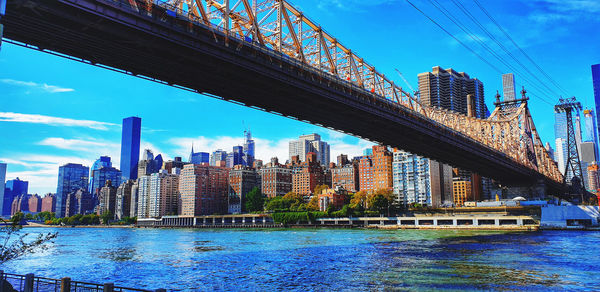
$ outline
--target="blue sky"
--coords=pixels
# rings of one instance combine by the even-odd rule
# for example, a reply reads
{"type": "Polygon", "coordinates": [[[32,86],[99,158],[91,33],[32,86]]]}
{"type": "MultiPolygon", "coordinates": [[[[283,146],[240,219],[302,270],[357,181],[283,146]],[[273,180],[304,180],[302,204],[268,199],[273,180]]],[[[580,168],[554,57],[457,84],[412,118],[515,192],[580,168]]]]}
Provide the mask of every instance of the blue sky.
{"type": "MultiPolygon", "coordinates": [[[[241,143],[244,126],[250,127],[257,142],[257,157],[264,160],[276,155],[284,162],[287,158],[287,142],[301,134],[316,132],[332,145],[332,159],[340,153],[357,155],[371,143],[325,129],[174,88],[4,43],[0,56],[0,161],[8,163],[7,179],[19,178],[30,181],[30,193],[56,192],[58,165],[70,162],[83,163],[88,166],[101,155],[110,155],[118,168],[121,119],[134,114],[142,118],[142,146],[169,158],[188,155],[192,141],[196,150],[209,152],[220,148],[228,150],[241,143]]],[[[438,28],[405,1],[379,0],[362,1],[356,0],[297,0],[291,2],[344,44],[399,84],[404,84],[394,69],[400,70],[413,87],[417,88],[417,73],[429,71],[436,65],[466,72],[484,83],[487,104],[491,111],[496,90],[501,90],[501,75],[438,28]]],[[[560,92],[544,76],[538,77],[555,92],[546,92],[528,84],[516,73],[517,85],[525,84],[532,95],[530,103],[535,123],[544,141],[553,142],[553,108],[538,97],[555,101],[557,94],[576,96],[587,107],[593,107],[592,83],[590,65],[600,62],[600,2],[593,0],[514,0],[492,1],[479,0],[514,39],[567,92],[560,92]]],[[[462,41],[504,72],[512,71],[495,59],[440,13],[428,0],[410,0],[417,6],[453,33],[462,41]]],[[[535,74],[542,74],[521,55],[475,5],[472,0],[459,0],[496,37],[535,74]]],[[[465,17],[451,1],[439,1],[504,58],[508,58],[488,36],[465,17]]]]}

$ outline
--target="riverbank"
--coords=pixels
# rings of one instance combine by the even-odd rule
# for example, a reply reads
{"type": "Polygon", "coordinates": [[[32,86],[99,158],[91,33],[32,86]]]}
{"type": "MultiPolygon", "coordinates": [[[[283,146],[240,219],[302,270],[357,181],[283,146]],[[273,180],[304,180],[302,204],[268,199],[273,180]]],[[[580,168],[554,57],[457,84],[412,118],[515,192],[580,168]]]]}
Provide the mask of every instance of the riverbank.
{"type": "Polygon", "coordinates": [[[26,225],[22,225],[22,227],[27,228],[134,228],[137,226],[133,225],[49,225],[33,222],[27,222],[27,224],[26,225]]]}

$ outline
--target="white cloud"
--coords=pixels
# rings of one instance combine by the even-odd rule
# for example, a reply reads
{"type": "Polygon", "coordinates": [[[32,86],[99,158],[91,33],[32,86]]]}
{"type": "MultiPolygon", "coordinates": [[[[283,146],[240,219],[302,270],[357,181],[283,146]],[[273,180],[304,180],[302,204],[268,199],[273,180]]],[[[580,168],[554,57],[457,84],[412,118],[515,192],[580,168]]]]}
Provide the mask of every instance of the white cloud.
{"type": "MultiPolygon", "coordinates": [[[[182,156],[186,158],[190,151],[193,142],[195,152],[206,152],[211,153],[217,149],[221,149],[230,152],[233,146],[243,145],[243,137],[220,136],[212,138],[210,137],[199,136],[194,138],[175,138],[170,140],[170,143],[176,146],[174,151],[177,156],[182,156]]],[[[363,150],[370,147],[375,144],[371,142],[349,136],[345,134],[330,130],[324,130],[321,134],[322,140],[329,143],[330,147],[330,157],[331,161],[335,161],[337,155],[342,154],[348,154],[350,157],[362,155],[363,150]],[[349,140],[354,140],[354,142],[346,142],[349,140]]],[[[280,162],[284,162],[288,159],[289,151],[289,141],[298,137],[291,137],[277,140],[273,140],[258,138],[252,138],[255,140],[256,158],[268,162],[273,157],[277,157],[280,162]]]]}
{"type": "Polygon", "coordinates": [[[70,88],[61,87],[53,85],[49,85],[45,83],[37,83],[29,81],[22,81],[10,79],[0,79],[0,82],[11,85],[24,87],[31,88],[43,91],[49,93],[56,93],[71,92],[75,91],[74,89],[70,88]]]}
{"type": "Polygon", "coordinates": [[[107,130],[111,127],[118,127],[119,125],[111,123],[97,121],[87,120],[79,120],[66,118],[56,117],[34,114],[27,114],[8,112],[0,112],[0,122],[16,122],[25,123],[44,124],[54,126],[81,127],[85,127],[98,130],[107,130]]]}
{"type": "Polygon", "coordinates": [[[361,11],[361,8],[372,6],[376,6],[395,2],[396,0],[371,0],[367,1],[361,0],[321,0],[317,7],[323,10],[329,11],[333,8],[345,10],[361,11]]]}

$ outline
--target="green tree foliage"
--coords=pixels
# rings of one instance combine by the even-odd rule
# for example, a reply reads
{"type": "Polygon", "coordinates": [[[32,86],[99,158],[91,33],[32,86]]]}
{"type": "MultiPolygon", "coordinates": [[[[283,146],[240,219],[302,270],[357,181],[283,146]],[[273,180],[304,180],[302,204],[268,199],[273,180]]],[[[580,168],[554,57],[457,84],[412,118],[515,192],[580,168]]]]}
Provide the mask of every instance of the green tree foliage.
{"type": "Polygon", "coordinates": [[[381,189],[373,193],[368,196],[367,201],[368,206],[370,211],[380,212],[378,214],[383,214],[387,213],[392,205],[393,201],[393,194],[391,190],[381,189]]]}
{"type": "Polygon", "coordinates": [[[9,221],[1,220],[3,225],[0,226],[0,244],[2,244],[0,248],[0,264],[2,264],[20,257],[27,254],[33,253],[37,251],[47,249],[49,244],[57,237],[58,233],[41,233],[32,239],[31,238],[28,233],[19,233],[22,227],[20,223],[23,218],[23,214],[19,212],[9,221]]]}
{"type": "Polygon", "coordinates": [[[305,211],[310,209],[308,205],[304,201],[304,196],[302,195],[290,192],[282,197],[275,197],[268,200],[266,204],[266,210],[271,211],[283,212],[288,211],[305,211]]]}
{"type": "Polygon", "coordinates": [[[246,212],[256,212],[263,211],[264,207],[265,198],[264,193],[263,195],[258,187],[254,187],[245,197],[244,208],[246,212]]]}
{"type": "Polygon", "coordinates": [[[110,220],[111,222],[114,218],[114,216],[110,210],[106,210],[100,217],[100,220],[101,218],[103,224],[108,225],[110,224],[110,220]]]}
{"type": "Polygon", "coordinates": [[[272,215],[274,222],[281,223],[286,225],[291,223],[295,224],[296,223],[307,223],[309,222],[314,223],[316,218],[322,218],[327,216],[325,212],[277,212],[272,215]]]}

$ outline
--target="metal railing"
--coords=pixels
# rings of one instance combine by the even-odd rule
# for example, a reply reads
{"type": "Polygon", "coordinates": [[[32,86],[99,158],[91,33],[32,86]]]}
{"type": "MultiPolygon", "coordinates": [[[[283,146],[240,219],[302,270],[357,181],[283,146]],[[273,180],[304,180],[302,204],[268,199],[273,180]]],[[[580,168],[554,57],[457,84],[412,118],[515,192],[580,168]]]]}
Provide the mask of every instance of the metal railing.
{"type": "Polygon", "coordinates": [[[14,291],[23,292],[79,292],[125,292],[129,291],[136,292],[165,292],[165,289],[157,289],[153,290],[132,288],[117,286],[112,283],[106,283],[102,284],[74,281],[67,277],[61,279],[57,279],[41,277],[37,277],[32,274],[21,275],[17,274],[5,273],[0,269],[0,292],[10,292],[14,291]],[[13,290],[12,291],[8,285],[5,286],[6,281],[11,285],[13,290]]]}

